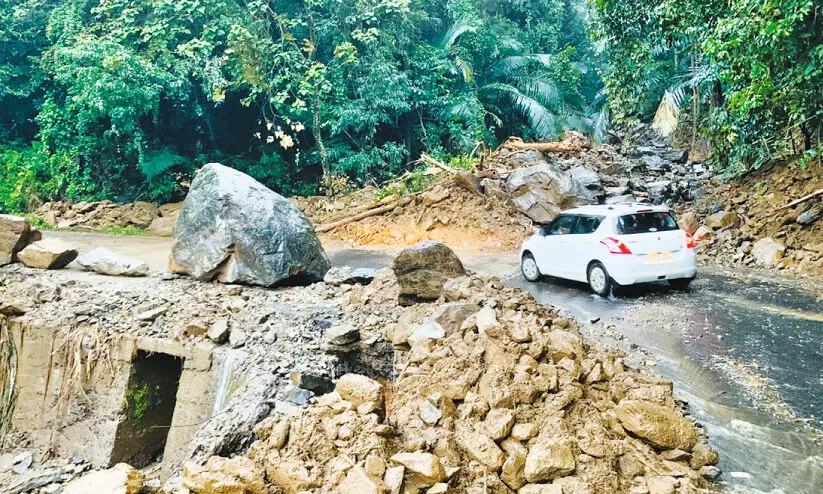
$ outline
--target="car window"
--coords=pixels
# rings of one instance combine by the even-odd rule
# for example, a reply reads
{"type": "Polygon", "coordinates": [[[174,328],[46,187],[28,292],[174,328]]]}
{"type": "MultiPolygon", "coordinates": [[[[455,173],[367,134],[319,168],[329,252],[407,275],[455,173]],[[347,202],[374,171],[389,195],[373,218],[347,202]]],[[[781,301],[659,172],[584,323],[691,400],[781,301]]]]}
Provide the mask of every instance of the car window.
{"type": "Polygon", "coordinates": [[[676,230],[679,228],[675,220],[671,214],[667,212],[645,212],[619,216],[617,224],[617,234],[634,234],[660,232],[676,230]]]}
{"type": "Polygon", "coordinates": [[[574,234],[590,234],[595,232],[603,221],[605,217],[603,216],[581,216],[578,221],[574,234]]]}
{"type": "Polygon", "coordinates": [[[561,235],[570,234],[574,227],[577,217],[568,215],[561,215],[551,224],[549,228],[548,235],[561,235]]]}

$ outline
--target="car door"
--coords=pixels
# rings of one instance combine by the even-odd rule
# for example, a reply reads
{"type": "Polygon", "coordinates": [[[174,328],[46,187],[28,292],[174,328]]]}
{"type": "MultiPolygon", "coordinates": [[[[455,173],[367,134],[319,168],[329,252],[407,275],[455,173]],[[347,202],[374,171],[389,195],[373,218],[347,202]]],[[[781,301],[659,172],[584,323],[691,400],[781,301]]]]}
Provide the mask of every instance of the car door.
{"type": "Polygon", "coordinates": [[[571,234],[575,227],[577,220],[577,216],[573,215],[560,215],[549,225],[541,230],[541,238],[539,251],[536,260],[541,273],[551,276],[565,277],[571,272],[568,265],[569,251],[568,250],[571,234]]]}
{"type": "Polygon", "coordinates": [[[589,262],[596,258],[596,252],[599,246],[599,240],[596,233],[606,216],[590,215],[581,215],[576,223],[568,242],[568,247],[569,256],[568,260],[569,272],[567,276],[571,279],[578,281],[586,281],[587,277],[587,270],[589,262]]]}

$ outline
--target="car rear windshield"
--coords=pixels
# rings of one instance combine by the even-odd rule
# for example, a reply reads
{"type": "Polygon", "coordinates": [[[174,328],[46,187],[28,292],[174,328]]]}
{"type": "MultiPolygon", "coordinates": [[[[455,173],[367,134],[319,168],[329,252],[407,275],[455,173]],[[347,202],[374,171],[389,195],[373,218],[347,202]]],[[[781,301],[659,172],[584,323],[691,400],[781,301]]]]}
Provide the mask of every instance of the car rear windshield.
{"type": "Polygon", "coordinates": [[[650,233],[676,230],[679,228],[675,220],[670,213],[664,212],[644,212],[621,216],[618,218],[617,227],[618,234],[633,234],[650,233]]]}

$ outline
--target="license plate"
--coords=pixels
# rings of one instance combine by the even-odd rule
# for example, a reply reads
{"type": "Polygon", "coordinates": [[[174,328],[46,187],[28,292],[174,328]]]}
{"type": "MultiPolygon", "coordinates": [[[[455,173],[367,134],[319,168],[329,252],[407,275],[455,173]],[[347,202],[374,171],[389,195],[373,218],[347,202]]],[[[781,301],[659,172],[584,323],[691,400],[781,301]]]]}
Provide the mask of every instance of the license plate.
{"type": "Polygon", "coordinates": [[[671,252],[665,251],[666,252],[654,253],[648,253],[649,263],[661,263],[670,261],[671,257],[671,252]]]}

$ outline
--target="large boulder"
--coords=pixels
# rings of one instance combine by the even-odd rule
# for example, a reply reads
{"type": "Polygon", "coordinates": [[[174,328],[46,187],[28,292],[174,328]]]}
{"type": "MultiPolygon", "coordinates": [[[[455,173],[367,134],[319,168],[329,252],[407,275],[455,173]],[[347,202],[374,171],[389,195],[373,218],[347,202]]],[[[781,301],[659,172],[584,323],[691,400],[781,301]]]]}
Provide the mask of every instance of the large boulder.
{"type": "Polygon", "coordinates": [[[126,464],[120,463],[107,470],[96,471],[88,474],[67,484],[63,489],[63,494],[87,494],[91,493],[126,494],[138,494],[143,491],[143,486],[145,478],[141,472],[126,464]]]}
{"type": "Polygon", "coordinates": [[[516,170],[508,177],[506,185],[515,207],[537,223],[547,223],[554,219],[561,211],[582,203],[595,202],[597,194],[578,182],[571,173],[563,173],[553,167],[548,163],[542,162],[535,165],[516,170]]]}
{"type": "Polygon", "coordinates": [[[766,237],[755,242],[752,248],[751,254],[759,264],[770,267],[774,266],[782,259],[786,249],[782,244],[770,237],[766,237]]]}
{"type": "Polygon", "coordinates": [[[720,211],[705,218],[705,225],[713,229],[719,229],[729,227],[738,227],[742,223],[739,217],[736,213],[729,211],[720,211]]]}
{"type": "Polygon", "coordinates": [[[442,294],[444,285],[447,280],[465,275],[465,270],[460,260],[452,250],[440,242],[424,241],[416,244],[403,250],[393,261],[393,269],[400,287],[400,304],[408,305],[420,300],[435,300],[442,294]]]}
{"type": "Polygon", "coordinates": [[[698,216],[695,212],[688,211],[681,215],[678,221],[678,226],[683,230],[692,235],[694,235],[700,227],[700,221],[698,216]]]}
{"type": "Polygon", "coordinates": [[[173,236],[174,227],[176,223],[176,214],[173,216],[163,216],[155,218],[148,227],[149,232],[156,236],[167,237],[173,236]]]}
{"type": "Polygon", "coordinates": [[[17,254],[18,259],[24,264],[29,267],[43,269],[60,269],[66,266],[74,260],[78,256],[78,251],[69,244],[58,239],[50,238],[35,242],[29,245],[17,254]]]}
{"type": "Polygon", "coordinates": [[[218,280],[225,283],[244,283],[265,286],[270,286],[283,282],[310,282],[322,280],[330,264],[311,224],[291,202],[245,174],[217,163],[210,163],[199,169],[177,218],[172,256],[175,267],[200,280],[218,280]]]}
{"type": "Polygon", "coordinates": [[[616,416],[625,429],[654,446],[661,449],[678,449],[689,452],[697,444],[698,438],[696,429],[689,421],[673,408],[642,400],[622,399],[615,409],[616,416]]]}
{"type": "Polygon", "coordinates": [[[25,218],[17,216],[4,214],[0,214],[0,266],[11,263],[14,259],[15,255],[29,244],[40,239],[40,232],[31,229],[29,224],[25,218]]]}
{"type": "Polygon", "coordinates": [[[101,247],[92,250],[78,258],[78,263],[87,270],[96,272],[112,276],[130,276],[132,277],[145,276],[149,273],[149,267],[147,263],[140,259],[122,255],[115,253],[105,247],[101,247]]]}

